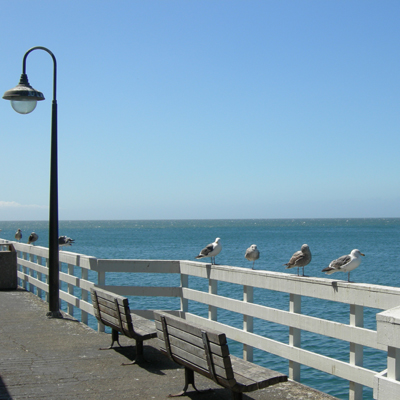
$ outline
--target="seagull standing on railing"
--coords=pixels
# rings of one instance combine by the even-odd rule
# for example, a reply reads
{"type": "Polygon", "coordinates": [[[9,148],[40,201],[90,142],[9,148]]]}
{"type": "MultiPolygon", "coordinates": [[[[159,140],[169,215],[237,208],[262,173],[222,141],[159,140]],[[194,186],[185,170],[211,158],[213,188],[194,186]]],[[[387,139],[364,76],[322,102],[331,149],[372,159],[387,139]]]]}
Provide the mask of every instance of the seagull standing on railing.
{"type": "Polygon", "coordinates": [[[75,241],[76,240],[69,238],[71,237],[64,236],[60,236],[58,240],[59,244],[59,247],[67,246],[71,246],[75,241]]]}
{"type": "Polygon", "coordinates": [[[258,249],[257,250],[257,245],[253,244],[247,249],[245,254],[245,258],[250,261],[253,261],[253,264],[252,269],[254,269],[254,264],[257,259],[259,259],[260,253],[258,249]]]}
{"type": "Polygon", "coordinates": [[[298,276],[299,274],[299,268],[301,267],[303,268],[303,272],[302,276],[304,276],[304,267],[310,263],[312,258],[312,256],[308,245],[307,244],[303,244],[300,251],[295,252],[292,256],[288,263],[284,264],[285,266],[286,264],[286,269],[291,269],[289,268],[297,267],[298,269],[298,276]]]}
{"type": "Polygon", "coordinates": [[[323,269],[322,271],[329,275],[335,272],[348,272],[348,282],[350,282],[350,272],[359,266],[361,262],[360,256],[366,256],[357,249],[353,249],[349,255],[342,256],[337,259],[332,261],[327,268],[323,269]]]}
{"type": "Polygon", "coordinates": [[[205,248],[204,247],[196,258],[197,259],[203,258],[206,257],[211,257],[211,264],[215,264],[215,256],[219,254],[222,248],[222,245],[218,242],[220,242],[220,238],[216,238],[214,243],[208,244],[205,248]]]}
{"type": "Polygon", "coordinates": [[[38,240],[38,235],[34,232],[32,232],[29,237],[28,240],[28,244],[32,244],[38,240]]]}
{"type": "Polygon", "coordinates": [[[22,234],[21,229],[18,229],[16,233],[15,234],[15,239],[19,241],[22,239],[22,234]]]}

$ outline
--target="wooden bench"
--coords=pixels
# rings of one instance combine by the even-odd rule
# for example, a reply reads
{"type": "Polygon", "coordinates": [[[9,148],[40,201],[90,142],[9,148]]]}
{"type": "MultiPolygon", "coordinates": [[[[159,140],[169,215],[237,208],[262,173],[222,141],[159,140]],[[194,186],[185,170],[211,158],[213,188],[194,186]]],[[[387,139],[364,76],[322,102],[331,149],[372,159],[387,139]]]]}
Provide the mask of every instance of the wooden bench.
{"type": "Polygon", "coordinates": [[[144,361],[143,352],[143,341],[156,337],[157,335],[154,322],[146,319],[130,312],[129,303],[127,298],[99,288],[91,288],[91,296],[95,314],[98,321],[107,326],[111,327],[112,331],[112,342],[110,347],[102,349],[103,350],[112,348],[115,341],[120,347],[119,338],[119,333],[136,340],[136,359],[131,364],[137,363],[144,361]]]}
{"type": "Polygon", "coordinates": [[[242,399],[242,393],[261,389],[274,384],[287,381],[287,376],[278,372],[259,366],[230,355],[225,334],[211,329],[205,329],[196,324],[190,323],[181,318],[159,312],[154,313],[157,331],[158,343],[161,352],[177,363],[185,367],[185,385],[183,391],[170,397],[180,396],[186,393],[190,383],[197,392],[194,382],[194,371],[214,381],[224,387],[230,389],[234,400],[242,399]]]}

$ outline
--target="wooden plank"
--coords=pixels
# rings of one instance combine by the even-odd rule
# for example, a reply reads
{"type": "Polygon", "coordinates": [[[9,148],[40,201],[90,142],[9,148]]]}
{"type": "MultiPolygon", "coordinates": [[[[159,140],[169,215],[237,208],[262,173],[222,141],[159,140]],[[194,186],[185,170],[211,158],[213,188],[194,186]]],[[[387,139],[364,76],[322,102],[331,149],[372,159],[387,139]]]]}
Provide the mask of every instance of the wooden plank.
{"type": "MultiPolygon", "coordinates": [[[[212,353],[222,357],[229,356],[229,349],[227,345],[228,344],[220,345],[210,342],[210,346],[212,353]]],[[[168,333],[174,337],[178,339],[184,339],[186,334],[187,333],[173,327],[168,326],[168,333]]],[[[197,336],[193,336],[191,340],[194,345],[198,347],[204,348],[203,342],[201,338],[197,336]]],[[[158,331],[162,332],[162,326],[160,322],[156,320],[155,325],[158,331]]]]}
{"type": "MultiPolygon", "coordinates": [[[[178,349],[191,354],[198,358],[202,358],[205,363],[203,366],[205,369],[204,365],[207,366],[207,361],[204,349],[204,347],[200,347],[196,346],[189,342],[186,342],[169,335],[169,342],[172,350],[174,349],[178,349]]],[[[233,378],[233,373],[231,373],[232,369],[230,361],[229,355],[223,357],[214,353],[211,353],[212,360],[215,365],[228,371],[230,378],[233,378]]],[[[161,331],[157,331],[157,336],[159,340],[159,346],[166,350],[165,345],[164,336],[161,331]]]]}
{"type": "Polygon", "coordinates": [[[114,302],[114,299],[117,299],[121,301],[122,302],[127,301],[127,298],[123,296],[118,295],[106,290],[102,289],[98,287],[95,287],[94,290],[96,291],[97,295],[99,298],[103,298],[109,300],[110,302],[114,302]]]}
{"type": "MultiPolygon", "coordinates": [[[[192,346],[188,346],[184,348],[177,347],[170,343],[173,358],[183,359],[191,365],[208,373],[209,375],[209,370],[207,361],[204,353],[200,356],[196,355],[194,351],[192,346]]],[[[215,374],[224,379],[233,379],[233,373],[229,357],[225,357],[225,359],[220,359],[227,363],[228,367],[227,369],[224,365],[214,365],[215,374]]],[[[159,340],[160,349],[166,351],[165,346],[165,342],[159,340]]]]}
{"type": "MultiPolygon", "coordinates": [[[[210,379],[212,379],[208,369],[209,368],[205,369],[200,368],[192,363],[188,361],[184,358],[179,357],[176,354],[174,360],[179,364],[193,370],[194,371],[210,379]]],[[[217,382],[222,386],[223,386],[228,388],[234,386],[237,382],[233,379],[229,380],[225,379],[219,375],[216,375],[217,382]]],[[[165,350],[160,348],[160,350],[163,354],[168,355],[166,351],[165,350]]]]}
{"type": "Polygon", "coordinates": [[[124,296],[138,296],[161,297],[181,297],[182,291],[181,287],[164,287],[156,286],[158,287],[146,286],[117,286],[105,285],[101,287],[111,292],[124,296]]]}
{"type": "MultiPolygon", "coordinates": [[[[203,326],[192,323],[188,323],[184,319],[169,315],[170,314],[162,314],[165,318],[168,326],[170,326],[191,334],[197,336],[201,338],[202,336],[202,331],[205,330],[203,326]]],[[[207,333],[209,341],[219,345],[226,344],[226,337],[224,333],[219,332],[212,329],[207,329],[207,333]]],[[[155,320],[161,321],[161,314],[158,312],[154,312],[155,320]]]]}
{"type": "Polygon", "coordinates": [[[180,273],[180,261],[172,260],[140,260],[102,259],[98,259],[96,264],[95,270],[99,272],[118,272],[141,273],[180,273]]]}

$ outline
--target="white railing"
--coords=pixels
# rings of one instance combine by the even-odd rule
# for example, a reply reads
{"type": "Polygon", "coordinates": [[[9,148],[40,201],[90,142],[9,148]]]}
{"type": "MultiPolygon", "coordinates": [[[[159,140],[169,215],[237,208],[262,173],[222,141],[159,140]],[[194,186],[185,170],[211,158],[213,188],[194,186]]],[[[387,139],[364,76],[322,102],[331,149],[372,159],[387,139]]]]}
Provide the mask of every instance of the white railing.
{"type": "MultiPolygon", "coordinates": [[[[94,315],[89,295],[90,289],[95,284],[121,295],[172,298],[178,299],[181,313],[188,320],[225,332],[228,338],[243,344],[243,358],[252,361],[254,348],[289,360],[289,378],[300,382],[300,365],[305,365],[349,381],[349,399],[362,399],[362,386],[374,388],[374,399],[400,399],[400,288],[335,281],[328,279],[304,277],[283,273],[252,270],[243,268],[205,264],[200,262],[149,260],[104,260],[73,253],[60,251],[60,261],[65,271],[60,273],[63,290],[60,290],[60,299],[66,302],[68,313],[74,316],[78,310],[81,314],[81,321],[88,324],[88,315],[94,315]],[[302,348],[301,332],[309,332],[349,343],[348,362],[302,348]],[[120,273],[151,274],[177,274],[177,286],[147,285],[107,285],[110,276],[120,273]],[[349,308],[348,323],[329,320],[329,309],[326,310],[327,318],[311,316],[302,311],[302,303],[310,299],[339,303],[349,308]],[[376,349],[387,353],[387,370],[379,371],[363,367],[363,348],[376,349]],[[290,328],[282,331],[281,337],[272,339],[256,330],[254,322],[260,320],[290,328]],[[258,295],[264,291],[287,295],[286,307],[277,308],[275,304],[262,305],[258,295]],[[376,329],[364,328],[364,309],[376,309],[376,329]],[[208,310],[202,317],[192,310],[192,304],[202,305],[208,310]],[[241,322],[237,324],[237,318],[220,322],[225,312],[238,314],[241,322]],[[224,291],[218,289],[224,285],[232,285],[235,289],[224,291]],[[255,302],[254,292],[258,293],[255,302]]],[[[12,242],[18,252],[18,276],[21,286],[44,298],[48,291],[46,262],[49,253],[46,248],[12,242]]],[[[152,309],[161,308],[158,304],[150,310],[134,310],[148,318],[152,318],[152,309]]],[[[123,279],[112,279],[126,284],[123,279]]],[[[9,242],[0,240],[0,244],[9,242]]]]}

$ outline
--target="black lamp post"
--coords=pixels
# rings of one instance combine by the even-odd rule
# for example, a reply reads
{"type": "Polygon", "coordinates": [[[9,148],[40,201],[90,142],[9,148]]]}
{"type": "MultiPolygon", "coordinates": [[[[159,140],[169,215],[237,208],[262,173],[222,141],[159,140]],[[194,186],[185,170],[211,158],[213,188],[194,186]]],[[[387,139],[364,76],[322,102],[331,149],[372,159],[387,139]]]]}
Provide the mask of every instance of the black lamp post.
{"type": "Polygon", "coordinates": [[[26,59],[29,53],[38,49],[46,51],[52,57],[54,65],[53,80],[52,122],[51,125],[51,149],[50,172],[50,195],[49,218],[49,311],[46,315],[51,318],[63,318],[59,308],[59,258],[58,235],[58,194],[57,149],[57,112],[56,89],[56,59],[52,52],[44,47],[38,46],[32,48],[25,53],[23,60],[23,68],[19,84],[14,88],[9,90],[4,93],[3,99],[10,100],[11,104],[15,111],[22,114],[26,114],[31,112],[35,109],[37,101],[44,100],[44,95],[30,86],[26,72],[26,59]]]}

